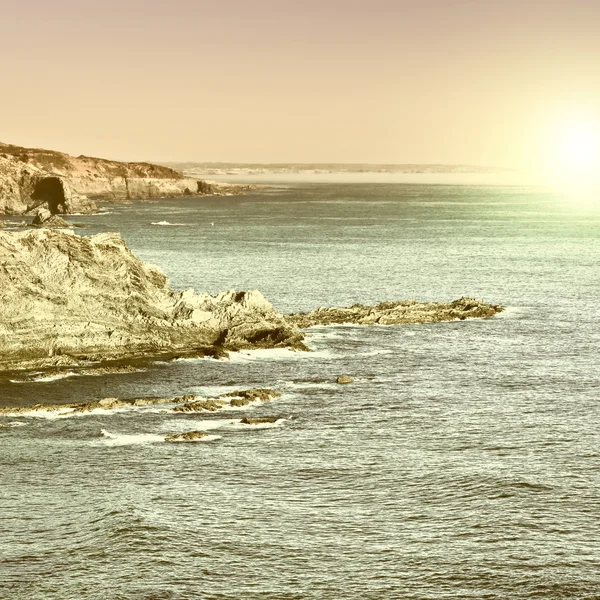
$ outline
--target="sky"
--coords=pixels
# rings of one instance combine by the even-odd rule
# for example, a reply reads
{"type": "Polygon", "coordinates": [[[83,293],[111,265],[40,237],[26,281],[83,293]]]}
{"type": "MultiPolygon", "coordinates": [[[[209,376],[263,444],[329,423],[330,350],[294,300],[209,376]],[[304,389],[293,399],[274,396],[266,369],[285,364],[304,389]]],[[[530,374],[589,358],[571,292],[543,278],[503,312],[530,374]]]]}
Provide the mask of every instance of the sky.
{"type": "Polygon", "coordinates": [[[541,160],[556,140],[558,128],[571,120],[595,123],[600,109],[600,0],[242,0],[30,0],[23,2],[0,0],[0,141],[125,160],[267,162],[431,163],[464,164],[525,168],[541,160]]]}

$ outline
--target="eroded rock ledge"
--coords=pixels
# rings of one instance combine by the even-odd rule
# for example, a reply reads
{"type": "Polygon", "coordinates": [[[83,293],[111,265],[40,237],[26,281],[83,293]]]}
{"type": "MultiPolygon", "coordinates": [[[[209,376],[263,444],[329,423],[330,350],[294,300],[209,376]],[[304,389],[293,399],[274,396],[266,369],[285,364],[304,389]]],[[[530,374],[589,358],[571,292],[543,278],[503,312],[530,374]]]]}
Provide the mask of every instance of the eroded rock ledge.
{"type": "Polygon", "coordinates": [[[90,237],[79,237],[68,231],[42,229],[19,232],[0,232],[0,371],[88,365],[92,362],[197,350],[198,355],[207,353],[204,349],[238,350],[243,349],[285,347],[304,349],[302,333],[293,325],[287,322],[258,291],[227,291],[215,296],[171,289],[165,275],[155,266],[144,263],[133,255],[118,234],[101,234],[90,237]]]}
{"type": "Polygon", "coordinates": [[[367,306],[359,304],[344,308],[319,308],[311,312],[290,314],[287,318],[287,322],[303,329],[316,326],[342,324],[349,324],[370,325],[379,324],[383,325],[428,323],[476,318],[488,318],[503,310],[501,306],[493,305],[471,298],[464,297],[449,303],[408,301],[390,302],[383,302],[374,306],[367,306]]]}

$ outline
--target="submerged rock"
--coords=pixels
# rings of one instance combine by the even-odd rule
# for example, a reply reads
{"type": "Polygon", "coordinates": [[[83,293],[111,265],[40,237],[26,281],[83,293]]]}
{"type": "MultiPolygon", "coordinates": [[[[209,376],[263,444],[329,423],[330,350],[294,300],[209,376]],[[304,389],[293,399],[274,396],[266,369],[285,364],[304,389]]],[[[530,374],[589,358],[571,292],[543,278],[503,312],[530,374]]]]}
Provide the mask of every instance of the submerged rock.
{"type": "Polygon", "coordinates": [[[267,388],[255,388],[253,389],[238,391],[227,393],[220,396],[222,398],[233,398],[231,404],[233,405],[234,400],[237,402],[248,401],[237,405],[244,405],[257,400],[265,402],[281,396],[281,393],[273,389],[267,388]]]}
{"type": "Polygon", "coordinates": [[[273,423],[279,420],[281,417],[271,416],[267,416],[265,417],[258,417],[252,418],[248,417],[244,417],[241,421],[242,424],[253,425],[260,424],[273,423]]]}
{"type": "Polygon", "coordinates": [[[72,366],[89,366],[91,362],[117,360],[141,356],[154,356],[166,353],[186,353],[198,348],[213,349],[219,355],[228,350],[283,347],[302,347],[303,334],[291,324],[257,291],[227,291],[216,295],[172,290],[166,277],[156,266],[144,263],[132,254],[118,234],[108,233],[82,238],[68,231],[41,229],[21,232],[0,231],[0,370],[31,369],[72,366]]]}
{"type": "Polygon", "coordinates": [[[287,322],[301,328],[306,328],[321,325],[348,324],[368,325],[379,324],[385,325],[398,324],[412,324],[459,320],[470,318],[489,318],[504,309],[500,306],[490,304],[474,299],[464,297],[449,303],[408,301],[392,302],[383,302],[374,306],[367,306],[359,304],[344,308],[319,308],[313,311],[288,315],[287,322]]]}
{"type": "Polygon", "coordinates": [[[165,442],[194,442],[204,438],[208,437],[208,433],[200,431],[192,431],[190,432],[166,435],[165,442]]]}
{"type": "Polygon", "coordinates": [[[347,376],[338,376],[336,380],[336,383],[341,384],[347,384],[351,383],[355,381],[353,377],[347,376]]]}

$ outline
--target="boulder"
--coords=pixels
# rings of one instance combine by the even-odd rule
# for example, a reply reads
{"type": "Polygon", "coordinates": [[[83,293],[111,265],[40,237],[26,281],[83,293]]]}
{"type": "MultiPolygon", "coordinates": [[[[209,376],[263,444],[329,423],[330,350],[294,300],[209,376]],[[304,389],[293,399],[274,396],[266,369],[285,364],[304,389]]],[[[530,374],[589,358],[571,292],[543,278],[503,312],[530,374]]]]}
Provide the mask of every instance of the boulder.
{"type": "Polygon", "coordinates": [[[52,215],[48,209],[42,208],[37,211],[32,223],[33,226],[49,228],[71,228],[74,226],[58,215],[52,215]]]}
{"type": "Polygon", "coordinates": [[[52,217],[52,213],[46,208],[39,208],[31,224],[37,226],[41,225],[52,217]]]}
{"type": "Polygon", "coordinates": [[[353,377],[347,376],[338,376],[336,380],[336,383],[341,384],[349,384],[355,381],[353,377]]]}

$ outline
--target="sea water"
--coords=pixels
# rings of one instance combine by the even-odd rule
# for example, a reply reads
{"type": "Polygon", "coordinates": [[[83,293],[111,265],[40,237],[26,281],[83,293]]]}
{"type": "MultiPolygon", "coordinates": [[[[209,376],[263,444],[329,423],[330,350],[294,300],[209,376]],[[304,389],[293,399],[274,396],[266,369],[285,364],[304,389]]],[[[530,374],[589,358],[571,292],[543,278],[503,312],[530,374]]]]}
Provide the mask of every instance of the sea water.
{"type": "Polygon", "coordinates": [[[316,328],[310,332],[311,353],[273,351],[237,353],[229,360],[187,360],[146,365],[142,372],[0,383],[2,405],[85,401],[100,398],[222,393],[256,386],[277,388],[284,395],[270,403],[214,413],[182,414],[157,406],[73,415],[66,413],[2,416],[0,434],[0,598],[43,600],[264,600],[600,598],[600,402],[598,268],[600,253],[600,214],[558,195],[532,188],[321,182],[257,191],[244,196],[155,201],[149,204],[111,205],[103,215],[74,217],[86,234],[118,230],[136,255],[163,268],[174,287],[216,293],[225,289],[259,289],[281,311],[404,299],[451,301],[465,294],[507,307],[493,319],[420,325],[316,328]],[[199,429],[211,434],[200,443],[166,444],[164,435],[199,429]],[[276,415],[280,420],[265,426],[243,425],[242,416],[276,415]],[[336,385],[338,374],[355,377],[353,385],[336,385]]]}

